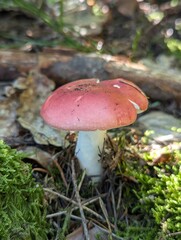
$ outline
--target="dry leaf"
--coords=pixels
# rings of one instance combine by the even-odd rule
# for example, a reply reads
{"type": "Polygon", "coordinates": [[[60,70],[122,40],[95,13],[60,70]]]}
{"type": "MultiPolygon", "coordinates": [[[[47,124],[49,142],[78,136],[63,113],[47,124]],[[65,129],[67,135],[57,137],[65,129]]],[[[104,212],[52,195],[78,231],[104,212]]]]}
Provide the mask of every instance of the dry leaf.
{"type": "Polygon", "coordinates": [[[21,150],[29,156],[26,156],[30,159],[34,160],[35,161],[39,164],[44,168],[47,169],[52,166],[52,156],[47,152],[46,152],[39,148],[31,146],[32,147],[26,147],[22,149],[21,150]]]}

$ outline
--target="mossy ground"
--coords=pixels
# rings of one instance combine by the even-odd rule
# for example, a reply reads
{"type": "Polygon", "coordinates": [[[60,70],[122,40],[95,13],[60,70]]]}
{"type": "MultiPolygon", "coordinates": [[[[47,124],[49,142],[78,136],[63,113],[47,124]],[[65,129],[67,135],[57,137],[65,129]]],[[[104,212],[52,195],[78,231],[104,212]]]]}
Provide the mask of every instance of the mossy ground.
{"type": "MultiPolygon", "coordinates": [[[[169,146],[165,147],[165,153],[162,153],[155,162],[149,151],[145,151],[143,155],[138,147],[140,143],[137,142],[135,146],[129,144],[126,140],[124,134],[121,142],[124,142],[124,146],[127,150],[123,155],[124,160],[117,169],[118,174],[134,181],[126,186],[125,193],[128,192],[126,198],[129,198],[128,205],[128,211],[132,216],[128,225],[123,224],[123,233],[120,235],[126,237],[126,239],[143,239],[147,240],[156,239],[181,239],[181,184],[181,156],[180,147],[176,150],[169,150],[169,146]]],[[[144,142],[144,147],[146,146],[144,142]]]]}
{"type": "MultiPolygon", "coordinates": [[[[116,235],[125,240],[149,240],[180,239],[181,219],[181,193],[180,189],[181,183],[181,156],[178,149],[170,153],[169,162],[161,162],[153,163],[149,152],[142,154],[139,147],[141,142],[132,142],[129,131],[122,134],[111,143],[107,143],[107,152],[104,153],[103,160],[108,161],[104,178],[101,184],[97,186],[90,184],[89,179],[85,178],[80,186],[80,195],[83,202],[89,202],[86,206],[94,212],[85,211],[86,219],[90,222],[94,219],[95,223],[106,228],[111,224],[112,230],[116,235]],[[108,215],[108,220],[104,220],[106,211],[108,215]],[[95,201],[91,203],[93,197],[95,201]],[[99,215],[97,218],[94,213],[99,215]]],[[[66,239],[67,235],[76,229],[81,226],[81,217],[78,209],[72,201],[75,197],[75,192],[72,181],[71,173],[70,160],[73,156],[74,146],[71,146],[61,151],[58,159],[64,175],[67,186],[63,182],[58,169],[52,169],[49,176],[45,175],[40,177],[41,182],[50,192],[43,193],[43,188],[33,179],[31,165],[23,162],[24,155],[6,145],[4,142],[0,141],[0,214],[1,218],[0,231],[0,239],[54,239],[55,235],[59,239],[66,239]],[[54,217],[49,216],[57,212],[61,214],[54,217]],[[52,221],[59,227],[58,229],[53,226],[52,221]],[[72,219],[72,216],[77,216],[79,220],[72,219]],[[58,196],[59,192],[64,197],[58,196]],[[42,203],[46,200],[46,206],[42,203]],[[45,218],[46,212],[49,217],[45,218]]],[[[82,174],[79,168],[77,168],[77,178],[79,185],[82,180],[82,174]]],[[[101,239],[101,234],[98,234],[98,239],[101,239]]]]}
{"type": "Polygon", "coordinates": [[[17,151],[12,149],[8,146],[2,141],[0,141],[0,217],[1,215],[0,222],[1,220],[0,229],[0,239],[6,240],[29,239],[41,240],[47,239],[47,227],[48,225],[45,219],[45,208],[43,205],[43,191],[40,185],[36,183],[32,176],[31,169],[31,165],[25,164],[22,160],[25,156],[17,151]]]}

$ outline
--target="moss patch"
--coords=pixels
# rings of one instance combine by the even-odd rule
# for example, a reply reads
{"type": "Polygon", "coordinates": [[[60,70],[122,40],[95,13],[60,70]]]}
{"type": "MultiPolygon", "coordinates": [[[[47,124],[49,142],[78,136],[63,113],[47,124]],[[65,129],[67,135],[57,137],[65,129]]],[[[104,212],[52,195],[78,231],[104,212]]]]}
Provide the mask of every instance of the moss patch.
{"type": "Polygon", "coordinates": [[[22,159],[24,155],[6,145],[3,141],[0,141],[0,214],[1,218],[0,231],[0,239],[36,239],[40,240],[43,239],[47,239],[47,224],[45,218],[45,212],[43,204],[43,191],[41,187],[34,180],[32,176],[31,169],[30,165],[24,163],[22,159]]]}

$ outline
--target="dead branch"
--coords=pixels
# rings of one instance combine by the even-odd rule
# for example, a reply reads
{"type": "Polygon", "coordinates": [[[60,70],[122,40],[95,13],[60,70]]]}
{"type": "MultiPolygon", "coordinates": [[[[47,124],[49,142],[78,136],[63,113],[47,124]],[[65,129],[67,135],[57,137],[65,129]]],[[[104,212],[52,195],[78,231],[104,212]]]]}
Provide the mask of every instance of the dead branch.
{"type": "Polygon", "coordinates": [[[124,57],[113,57],[109,55],[84,54],[80,54],[73,52],[60,51],[37,53],[39,54],[11,51],[6,51],[0,50],[0,81],[9,80],[11,79],[11,72],[13,78],[28,72],[33,69],[37,69],[55,81],[59,85],[78,79],[89,78],[109,79],[121,77],[132,81],[142,88],[143,90],[150,98],[163,101],[173,99],[177,101],[177,103],[181,102],[181,95],[180,91],[181,87],[181,75],[179,70],[174,71],[169,69],[167,70],[155,66],[155,64],[149,66],[139,63],[134,63],[124,57]],[[7,72],[9,78],[7,80],[7,72]]]}
{"type": "MultiPolygon", "coordinates": [[[[79,207],[78,203],[75,201],[65,196],[64,195],[57,192],[50,190],[52,189],[47,188],[43,188],[45,192],[48,192],[55,195],[64,200],[70,203],[71,203],[76,206],[79,207]]],[[[86,202],[86,204],[85,202],[83,206],[82,206],[84,210],[85,210],[91,214],[95,217],[99,219],[104,222],[105,222],[105,220],[101,215],[89,208],[84,205],[90,204],[88,203],[90,202],[86,202]]]]}
{"type": "Polygon", "coordinates": [[[72,179],[74,187],[76,199],[79,206],[80,215],[81,215],[83,229],[84,231],[84,235],[86,240],[90,240],[90,238],[87,226],[87,220],[86,220],[83,208],[81,201],[81,200],[77,184],[75,169],[74,163],[74,159],[73,158],[71,162],[72,172],[72,179]]]}

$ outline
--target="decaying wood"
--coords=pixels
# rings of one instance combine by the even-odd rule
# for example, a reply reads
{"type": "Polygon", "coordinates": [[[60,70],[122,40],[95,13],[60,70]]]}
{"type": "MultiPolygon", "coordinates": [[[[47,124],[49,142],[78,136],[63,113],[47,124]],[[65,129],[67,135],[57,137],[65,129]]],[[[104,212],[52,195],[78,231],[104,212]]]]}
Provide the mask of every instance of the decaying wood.
{"type": "Polygon", "coordinates": [[[101,80],[121,77],[132,81],[142,88],[150,98],[158,100],[163,100],[175,99],[178,103],[181,102],[181,72],[178,70],[173,71],[164,69],[159,67],[151,66],[148,67],[143,64],[130,62],[127,58],[119,57],[114,57],[107,55],[85,54],[81,54],[71,51],[67,51],[34,53],[30,53],[11,51],[0,51],[0,81],[11,79],[11,72],[13,78],[14,78],[23,73],[27,73],[31,70],[36,69],[48,76],[50,78],[56,81],[57,85],[63,84],[75,80],[85,78],[98,78],[101,80]]]}

